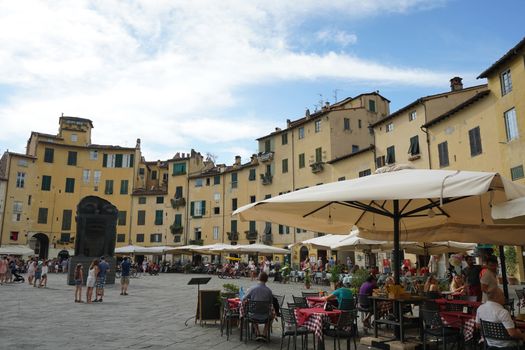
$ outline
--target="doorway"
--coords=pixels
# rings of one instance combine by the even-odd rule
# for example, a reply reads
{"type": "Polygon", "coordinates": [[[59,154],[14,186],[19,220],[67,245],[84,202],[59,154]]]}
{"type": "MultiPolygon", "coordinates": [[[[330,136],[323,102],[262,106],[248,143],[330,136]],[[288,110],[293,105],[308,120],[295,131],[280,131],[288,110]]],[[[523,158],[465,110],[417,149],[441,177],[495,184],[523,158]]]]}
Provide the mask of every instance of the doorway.
{"type": "Polygon", "coordinates": [[[48,236],[42,233],[38,233],[34,235],[33,235],[31,239],[30,240],[30,247],[35,251],[35,255],[36,255],[41,259],[46,259],[48,258],[49,246],[49,240],[48,236]]]}

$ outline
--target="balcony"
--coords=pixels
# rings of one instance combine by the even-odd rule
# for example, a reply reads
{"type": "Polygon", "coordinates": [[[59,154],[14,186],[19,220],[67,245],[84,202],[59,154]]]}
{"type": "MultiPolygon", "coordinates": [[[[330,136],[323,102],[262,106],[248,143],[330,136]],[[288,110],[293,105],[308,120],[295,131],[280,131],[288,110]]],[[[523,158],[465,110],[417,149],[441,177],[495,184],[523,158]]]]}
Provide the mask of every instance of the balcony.
{"type": "Polygon", "coordinates": [[[179,197],[181,198],[174,198],[170,199],[171,205],[173,209],[177,209],[180,207],[184,207],[186,204],[185,198],[183,197],[179,197]]]}
{"type": "Polygon", "coordinates": [[[257,157],[258,157],[258,161],[264,163],[264,162],[268,162],[273,160],[274,152],[270,151],[266,152],[263,152],[259,153],[257,157]]]}
{"type": "Polygon", "coordinates": [[[202,239],[196,239],[192,240],[189,240],[189,245],[201,245],[202,247],[203,243],[204,243],[202,239]]]}
{"type": "Polygon", "coordinates": [[[260,174],[261,180],[263,185],[269,185],[273,182],[272,181],[273,176],[271,174],[267,173],[265,174],[260,174]]]}
{"type": "Polygon", "coordinates": [[[268,245],[272,245],[273,241],[272,235],[270,234],[266,234],[262,236],[262,243],[268,245]]]}
{"type": "Polygon", "coordinates": [[[181,226],[171,225],[170,228],[171,233],[175,235],[178,234],[182,234],[183,232],[183,226],[181,226]]]}
{"type": "Polygon", "coordinates": [[[324,169],[324,163],[322,162],[317,162],[310,165],[313,174],[314,173],[318,173],[323,171],[324,169]]]}
{"type": "Polygon", "coordinates": [[[237,232],[227,232],[228,239],[231,241],[238,241],[239,239],[239,233],[237,232]]]}
{"type": "Polygon", "coordinates": [[[252,241],[257,240],[258,234],[259,233],[255,230],[256,231],[245,231],[246,238],[248,241],[252,241]]]}

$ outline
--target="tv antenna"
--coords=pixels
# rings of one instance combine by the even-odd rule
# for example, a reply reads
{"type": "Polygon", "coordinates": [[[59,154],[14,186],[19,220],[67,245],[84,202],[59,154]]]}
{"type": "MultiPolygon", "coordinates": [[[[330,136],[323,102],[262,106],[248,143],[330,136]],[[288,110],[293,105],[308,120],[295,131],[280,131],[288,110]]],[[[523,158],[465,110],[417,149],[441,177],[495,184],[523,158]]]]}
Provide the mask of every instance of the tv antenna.
{"type": "Polygon", "coordinates": [[[339,91],[343,91],[341,89],[337,89],[337,88],[333,90],[334,103],[337,103],[338,101],[338,96],[337,96],[339,91]]]}

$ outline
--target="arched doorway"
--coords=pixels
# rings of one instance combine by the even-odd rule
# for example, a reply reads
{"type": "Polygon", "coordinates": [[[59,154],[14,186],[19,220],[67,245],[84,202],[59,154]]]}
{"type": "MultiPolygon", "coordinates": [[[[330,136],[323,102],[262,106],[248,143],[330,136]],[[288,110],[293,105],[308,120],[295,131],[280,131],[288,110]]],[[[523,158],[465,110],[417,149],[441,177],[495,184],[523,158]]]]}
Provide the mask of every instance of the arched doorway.
{"type": "Polygon", "coordinates": [[[309,253],[308,248],[307,248],[304,246],[300,248],[300,260],[301,262],[305,260],[309,255],[309,253]]]}
{"type": "Polygon", "coordinates": [[[38,233],[34,235],[33,235],[30,240],[30,247],[35,251],[35,255],[36,255],[41,259],[46,259],[48,258],[49,246],[49,240],[48,236],[42,233],[38,233]]]}

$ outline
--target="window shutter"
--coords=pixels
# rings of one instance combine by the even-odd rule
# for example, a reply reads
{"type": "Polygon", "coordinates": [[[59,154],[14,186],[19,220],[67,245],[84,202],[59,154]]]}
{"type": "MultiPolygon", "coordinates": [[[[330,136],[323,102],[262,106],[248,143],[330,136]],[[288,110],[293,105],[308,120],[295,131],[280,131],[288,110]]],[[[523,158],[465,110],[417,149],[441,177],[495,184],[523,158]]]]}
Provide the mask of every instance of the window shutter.
{"type": "Polygon", "coordinates": [[[115,159],[115,167],[118,168],[122,168],[123,159],[123,155],[121,154],[116,154],[115,159]]]}
{"type": "Polygon", "coordinates": [[[190,204],[190,214],[193,218],[195,215],[194,216],[195,209],[195,205],[193,204],[196,204],[192,201],[190,204]]]}
{"type": "Polygon", "coordinates": [[[105,152],[103,155],[103,167],[107,167],[107,162],[108,156],[105,152]]]}
{"type": "Polygon", "coordinates": [[[201,211],[203,217],[206,213],[206,203],[207,202],[203,201],[201,203],[201,211]]]}
{"type": "Polygon", "coordinates": [[[129,157],[129,167],[133,167],[134,165],[134,154],[130,154],[129,157]]]}

